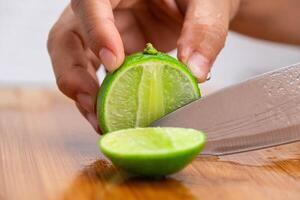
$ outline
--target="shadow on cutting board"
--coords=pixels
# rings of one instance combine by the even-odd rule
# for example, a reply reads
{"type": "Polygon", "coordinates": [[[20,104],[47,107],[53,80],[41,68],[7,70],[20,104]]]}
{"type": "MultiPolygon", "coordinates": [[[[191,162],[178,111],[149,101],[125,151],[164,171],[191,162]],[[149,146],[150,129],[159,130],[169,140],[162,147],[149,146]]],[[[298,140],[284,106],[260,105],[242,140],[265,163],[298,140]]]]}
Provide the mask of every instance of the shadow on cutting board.
{"type": "Polygon", "coordinates": [[[133,199],[162,199],[195,200],[194,196],[190,193],[189,189],[179,181],[173,178],[149,179],[139,178],[121,171],[112,166],[107,160],[98,160],[84,169],[75,179],[57,200],[77,200],[124,199],[128,200],[133,199]]]}

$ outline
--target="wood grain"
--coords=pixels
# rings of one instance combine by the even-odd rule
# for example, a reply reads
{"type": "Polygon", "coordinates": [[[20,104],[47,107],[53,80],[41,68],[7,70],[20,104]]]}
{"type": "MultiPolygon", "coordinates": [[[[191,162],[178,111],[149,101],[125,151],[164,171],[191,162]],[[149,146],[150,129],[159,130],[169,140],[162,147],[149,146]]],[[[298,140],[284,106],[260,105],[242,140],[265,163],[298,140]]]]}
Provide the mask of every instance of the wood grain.
{"type": "Polygon", "coordinates": [[[33,89],[27,88],[0,88],[0,200],[39,200],[44,199],[55,200],[134,199],[172,200],[221,199],[241,199],[245,200],[264,199],[300,199],[300,143],[291,144],[269,149],[222,157],[199,157],[183,171],[163,179],[151,180],[143,179],[129,175],[113,167],[98,150],[96,143],[99,136],[94,132],[76,110],[72,102],[61,95],[57,91],[40,88],[33,89]]]}

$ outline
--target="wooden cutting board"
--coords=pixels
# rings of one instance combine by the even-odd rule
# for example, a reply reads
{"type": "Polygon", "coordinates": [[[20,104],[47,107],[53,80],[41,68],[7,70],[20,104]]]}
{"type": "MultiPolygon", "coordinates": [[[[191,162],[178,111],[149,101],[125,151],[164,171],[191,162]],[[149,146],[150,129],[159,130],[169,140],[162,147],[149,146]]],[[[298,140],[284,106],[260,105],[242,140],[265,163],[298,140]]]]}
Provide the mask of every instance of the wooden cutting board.
{"type": "Polygon", "coordinates": [[[56,91],[48,89],[12,88],[0,88],[0,200],[73,200],[124,199],[128,200],[135,199],[141,199],[166,200],[170,199],[187,200],[194,200],[198,199],[207,200],[213,199],[232,200],[285,199],[300,199],[300,143],[291,144],[274,148],[229,156],[198,158],[184,170],[167,178],[158,180],[150,180],[134,177],[119,171],[108,162],[98,150],[96,143],[99,136],[93,131],[85,120],[80,116],[72,102],[61,95],[56,91]]]}

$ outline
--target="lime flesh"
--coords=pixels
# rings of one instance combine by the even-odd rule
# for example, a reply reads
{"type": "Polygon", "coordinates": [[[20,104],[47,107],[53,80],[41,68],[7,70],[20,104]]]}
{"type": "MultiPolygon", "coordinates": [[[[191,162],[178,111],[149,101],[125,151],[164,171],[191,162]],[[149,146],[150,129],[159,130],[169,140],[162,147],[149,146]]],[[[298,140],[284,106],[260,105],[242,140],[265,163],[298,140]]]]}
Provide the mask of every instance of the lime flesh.
{"type": "Polygon", "coordinates": [[[200,92],[196,80],[187,68],[180,62],[166,54],[155,52],[155,55],[139,53],[127,57],[121,67],[115,72],[107,76],[103,82],[98,96],[97,105],[97,113],[100,127],[104,133],[128,128],[139,127],[146,127],[156,120],[188,103],[192,102],[200,97],[200,92]]]}
{"type": "Polygon", "coordinates": [[[193,129],[173,128],[137,128],[133,129],[128,129],[116,131],[109,134],[104,135],[99,141],[100,150],[117,166],[129,172],[140,175],[147,176],[161,176],[170,174],[179,171],[192,161],[201,150],[203,148],[205,140],[205,135],[201,132],[193,129]]]}

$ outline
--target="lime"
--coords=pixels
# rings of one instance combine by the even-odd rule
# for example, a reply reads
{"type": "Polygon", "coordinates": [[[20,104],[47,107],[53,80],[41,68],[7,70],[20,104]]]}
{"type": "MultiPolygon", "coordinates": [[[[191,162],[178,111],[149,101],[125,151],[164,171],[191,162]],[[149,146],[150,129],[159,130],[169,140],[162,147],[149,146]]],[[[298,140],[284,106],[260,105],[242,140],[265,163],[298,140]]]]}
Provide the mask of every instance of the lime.
{"type": "Polygon", "coordinates": [[[99,141],[100,150],[117,166],[129,172],[140,175],[147,176],[162,176],[176,172],[183,168],[196,157],[204,146],[205,136],[202,132],[193,129],[175,128],[134,128],[132,129],[126,129],[112,132],[103,136],[99,141]]]}
{"type": "Polygon", "coordinates": [[[148,44],[143,53],[139,53],[128,56],[120,68],[113,73],[107,75],[103,82],[98,95],[97,106],[97,114],[100,127],[104,133],[127,128],[140,127],[145,127],[149,125],[154,121],[182,106],[195,100],[200,97],[200,92],[196,80],[190,72],[187,67],[174,58],[166,54],[159,52],[150,45],[152,44],[148,44]]]}

